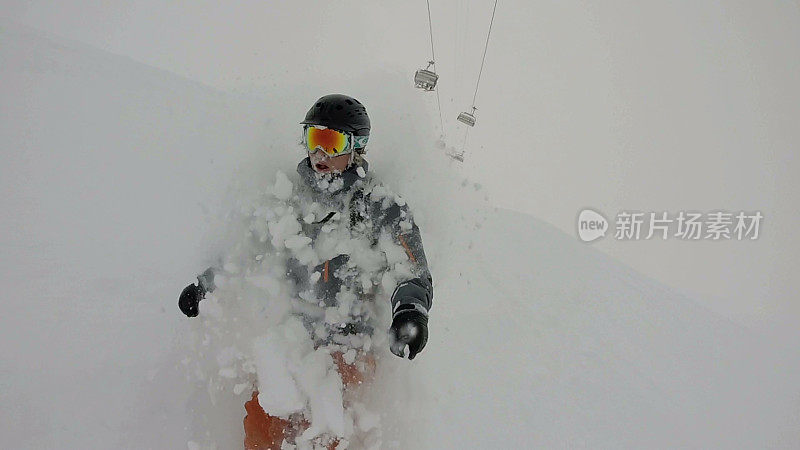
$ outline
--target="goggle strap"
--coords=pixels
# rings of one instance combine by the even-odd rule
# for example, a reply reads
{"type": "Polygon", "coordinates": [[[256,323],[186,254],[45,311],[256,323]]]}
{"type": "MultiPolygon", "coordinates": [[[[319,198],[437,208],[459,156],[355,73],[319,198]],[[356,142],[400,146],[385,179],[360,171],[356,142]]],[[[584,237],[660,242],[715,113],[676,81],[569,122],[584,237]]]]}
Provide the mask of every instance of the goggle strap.
{"type": "Polygon", "coordinates": [[[364,148],[367,144],[369,137],[370,136],[355,136],[351,135],[352,137],[353,145],[354,149],[357,149],[364,148]]]}

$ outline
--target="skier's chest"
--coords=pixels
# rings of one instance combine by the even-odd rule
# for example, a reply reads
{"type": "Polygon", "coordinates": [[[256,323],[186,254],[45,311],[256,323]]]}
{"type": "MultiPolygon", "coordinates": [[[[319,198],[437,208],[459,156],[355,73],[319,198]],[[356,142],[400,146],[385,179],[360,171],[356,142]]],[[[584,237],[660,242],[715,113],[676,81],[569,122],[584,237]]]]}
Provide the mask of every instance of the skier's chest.
{"type": "Polygon", "coordinates": [[[340,246],[343,242],[355,239],[365,239],[372,240],[373,235],[372,224],[363,200],[363,195],[358,191],[338,202],[329,202],[307,201],[300,204],[296,207],[298,221],[301,226],[302,233],[311,240],[311,245],[319,252],[329,254],[332,247],[340,246]]]}

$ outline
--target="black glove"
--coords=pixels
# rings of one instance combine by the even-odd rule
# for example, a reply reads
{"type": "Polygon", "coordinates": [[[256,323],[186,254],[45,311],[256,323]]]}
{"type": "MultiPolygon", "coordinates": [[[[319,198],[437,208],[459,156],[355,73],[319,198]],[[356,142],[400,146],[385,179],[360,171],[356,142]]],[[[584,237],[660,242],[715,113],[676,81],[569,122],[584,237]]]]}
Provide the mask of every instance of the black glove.
{"type": "Polygon", "coordinates": [[[179,298],[178,305],[181,311],[188,317],[196,317],[199,311],[198,307],[205,294],[205,290],[200,286],[193,284],[189,284],[182,292],[179,298]]]}
{"type": "Polygon", "coordinates": [[[422,351],[426,344],[428,336],[428,316],[415,309],[413,305],[404,305],[399,307],[394,317],[390,330],[390,335],[391,341],[390,349],[392,353],[400,357],[404,357],[404,350],[406,345],[408,345],[409,351],[409,360],[413,359],[418,353],[422,351]]]}
{"type": "Polygon", "coordinates": [[[198,307],[200,302],[205,296],[206,292],[213,292],[215,288],[214,277],[215,275],[213,267],[210,267],[197,277],[198,281],[197,285],[191,284],[184,289],[180,295],[178,305],[181,311],[188,317],[196,317],[199,311],[198,307]]]}

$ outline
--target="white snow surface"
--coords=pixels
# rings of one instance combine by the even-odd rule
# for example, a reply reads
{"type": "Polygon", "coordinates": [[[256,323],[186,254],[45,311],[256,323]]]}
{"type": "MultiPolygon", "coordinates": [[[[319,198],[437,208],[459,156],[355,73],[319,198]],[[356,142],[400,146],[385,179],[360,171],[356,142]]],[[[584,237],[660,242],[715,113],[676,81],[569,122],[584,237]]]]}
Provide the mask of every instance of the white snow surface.
{"type": "MultiPolygon", "coordinates": [[[[313,349],[291,309],[317,305],[289,297],[280,270],[281,253],[261,252],[236,233],[243,217],[260,226],[246,230],[308,262],[341,252],[340,246],[312,250],[299,233],[301,215],[277,205],[292,200],[295,163],[300,159],[294,126],[305,110],[293,111],[295,117],[271,117],[283,102],[278,98],[255,99],[227,94],[123,58],[6,23],[0,23],[0,140],[1,151],[0,284],[3,296],[0,318],[0,438],[3,448],[242,448],[244,404],[258,383],[262,405],[285,414],[307,407],[314,413],[310,433],[371,431],[373,442],[352,442],[351,448],[524,448],[535,447],[648,448],[797,448],[800,443],[800,367],[796,343],[771,342],[698,306],[697,302],[649,279],[533,217],[493,207],[485,201],[479,185],[462,178],[434,146],[428,117],[420,117],[411,93],[386,91],[396,78],[377,73],[369,107],[376,120],[368,157],[373,171],[408,202],[421,229],[435,287],[428,346],[413,362],[392,356],[381,332],[370,342],[379,352],[376,380],[348,412],[341,409],[342,389],[328,353],[313,349]],[[222,254],[249,255],[245,260],[226,259],[218,290],[201,303],[201,316],[187,320],[176,307],[179,291],[222,254]],[[400,135],[381,134],[381,122],[411,123],[400,135]],[[403,145],[403,155],[386,150],[403,145]]],[[[403,252],[384,240],[380,247],[386,259],[401,268],[403,252]]],[[[384,292],[403,274],[393,271],[381,275],[384,292]]],[[[307,104],[315,96],[295,87],[296,104],[307,104]]],[[[360,265],[372,268],[380,264],[367,253],[360,265]]],[[[349,252],[360,254],[357,242],[350,242],[349,252]]]]}

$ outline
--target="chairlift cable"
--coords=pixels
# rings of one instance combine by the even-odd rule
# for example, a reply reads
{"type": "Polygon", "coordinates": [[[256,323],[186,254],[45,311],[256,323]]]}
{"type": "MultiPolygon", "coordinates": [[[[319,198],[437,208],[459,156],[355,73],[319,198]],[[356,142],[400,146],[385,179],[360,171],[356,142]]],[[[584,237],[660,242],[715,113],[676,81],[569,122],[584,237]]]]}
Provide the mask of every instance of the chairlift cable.
{"type": "MultiPolygon", "coordinates": [[[[431,51],[434,73],[436,69],[435,66],[435,56],[433,35],[432,28],[432,24],[430,8],[430,1],[426,0],[427,8],[429,22],[429,26],[431,49],[431,51]]],[[[434,87],[434,89],[436,92],[437,101],[437,105],[440,121],[440,130],[443,137],[444,135],[443,118],[441,109],[440,98],[438,89],[434,87]]]]}
{"type": "MultiPolygon", "coordinates": [[[[485,63],[491,33],[495,16],[496,8],[498,0],[495,0],[493,8],[488,31],[481,64],[477,80],[471,108],[473,112],[463,112],[458,116],[457,120],[471,127],[474,127],[476,122],[475,115],[476,108],[475,104],[482,73],[485,63]]],[[[465,151],[469,129],[468,127],[464,136],[464,140],[461,155],[463,161],[463,155],[465,151]]]]}
{"type": "Polygon", "coordinates": [[[489,28],[488,32],[483,56],[481,66],[479,72],[472,104],[472,107],[475,108],[475,103],[482,72],[484,65],[487,52],[488,48],[489,40],[491,32],[497,4],[497,0],[495,0],[489,28]]]}
{"type": "Polygon", "coordinates": [[[443,121],[440,102],[439,92],[438,88],[434,90],[436,91],[436,93],[438,110],[439,114],[440,122],[440,129],[442,137],[444,136],[444,132],[443,121]]]}
{"type": "MultiPolygon", "coordinates": [[[[430,38],[431,46],[432,60],[435,61],[435,56],[433,38],[432,28],[432,24],[430,8],[430,4],[429,0],[426,0],[429,23],[430,38]]],[[[435,68],[435,62],[434,64],[434,70],[435,68]]]]}

